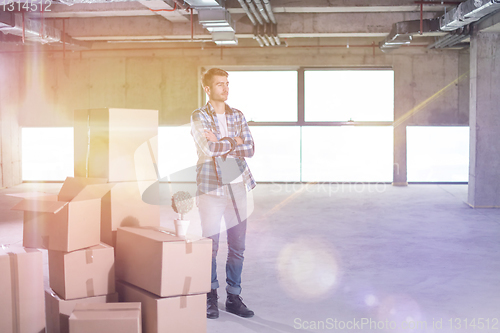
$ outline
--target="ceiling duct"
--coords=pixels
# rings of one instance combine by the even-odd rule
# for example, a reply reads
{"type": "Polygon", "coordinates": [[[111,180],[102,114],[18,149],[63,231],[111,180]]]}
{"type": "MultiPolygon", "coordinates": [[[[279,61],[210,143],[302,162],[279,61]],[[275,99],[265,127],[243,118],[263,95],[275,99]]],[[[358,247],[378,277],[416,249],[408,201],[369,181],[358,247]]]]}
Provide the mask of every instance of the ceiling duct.
{"type": "Polygon", "coordinates": [[[185,0],[185,2],[189,4],[190,8],[197,10],[199,23],[212,34],[212,40],[218,45],[237,45],[238,41],[235,35],[235,27],[230,14],[225,7],[225,0],[185,0]]]}
{"type": "Polygon", "coordinates": [[[225,0],[185,0],[185,2],[189,4],[191,8],[198,10],[203,9],[225,9],[226,7],[225,0]]]}
{"type": "Polygon", "coordinates": [[[80,41],[78,41],[67,35],[63,36],[62,32],[58,29],[52,26],[44,24],[40,21],[24,17],[24,23],[22,14],[4,13],[0,13],[0,31],[4,33],[22,37],[24,33],[24,39],[28,41],[38,42],[45,44],[59,43],[63,41],[67,44],[79,46],[87,48],[91,47],[91,43],[80,41]]]}
{"type": "Polygon", "coordinates": [[[235,35],[234,30],[233,32],[227,31],[216,31],[212,33],[212,40],[218,45],[237,45],[238,41],[235,35]]]}
{"type": "Polygon", "coordinates": [[[380,42],[379,46],[381,50],[385,52],[398,48],[402,45],[410,44],[414,34],[437,32],[439,31],[439,19],[426,19],[422,21],[422,31],[420,31],[420,20],[405,21],[394,23],[392,27],[391,31],[384,41],[380,42]]]}
{"type": "Polygon", "coordinates": [[[31,19],[25,17],[23,22],[22,14],[14,14],[14,24],[10,25],[4,23],[0,27],[0,31],[6,34],[10,34],[18,36],[23,36],[23,24],[24,26],[24,36],[26,40],[35,41],[43,43],[53,43],[61,41],[61,31],[51,26],[44,24],[43,26],[40,21],[31,19]]]}
{"type": "Polygon", "coordinates": [[[445,13],[440,19],[440,29],[444,31],[452,31],[463,27],[471,23],[479,20],[487,15],[492,13],[500,9],[500,0],[470,0],[461,3],[450,11],[445,13]]]}
{"type": "Polygon", "coordinates": [[[235,32],[234,25],[230,13],[226,10],[218,9],[212,10],[204,9],[202,10],[198,10],[198,20],[201,25],[210,32],[219,31],[226,31],[235,32]]]}

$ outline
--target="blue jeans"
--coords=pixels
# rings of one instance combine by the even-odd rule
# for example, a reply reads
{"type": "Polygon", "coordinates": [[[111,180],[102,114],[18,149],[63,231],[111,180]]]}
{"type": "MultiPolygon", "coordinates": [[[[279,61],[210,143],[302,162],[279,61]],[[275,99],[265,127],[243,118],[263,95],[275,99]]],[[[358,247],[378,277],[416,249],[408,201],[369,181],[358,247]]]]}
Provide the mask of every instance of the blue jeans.
{"type": "Polygon", "coordinates": [[[228,256],[226,263],[226,280],[227,284],[226,291],[231,294],[239,295],[241,292],[241,275],[243,266],[245,245],[246,227],[247,201],[246,188],[243,182],[230,185],[232,189],[239,216],[241,222],[238,221],[233,202],[230,195],[224,196],[219,196],[204,194],[198,197],[198,203],[203,236],[213,239],[212,256],[211,289],[216,289],[220,286],[217,277],[217,269],[216,258],[219,246],[220,229],[221,225],[222,217],[224,217],[227,230],[228,256]]]}

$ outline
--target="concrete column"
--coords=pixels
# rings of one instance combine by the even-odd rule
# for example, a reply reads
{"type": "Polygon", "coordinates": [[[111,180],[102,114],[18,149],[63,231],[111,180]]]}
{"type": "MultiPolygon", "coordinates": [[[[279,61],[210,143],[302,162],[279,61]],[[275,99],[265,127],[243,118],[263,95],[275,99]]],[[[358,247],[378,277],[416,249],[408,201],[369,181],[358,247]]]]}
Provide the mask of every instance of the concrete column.
{"type": "Polygon", "coordinates": [[[413,93],[414,81],[412,67],[412,58],[408,56],[395,56],[393,61],[394,73],[394,136],[393,149],[394,153],[393,158],[393,180],[392,185],[397,186],[407,186],[407,142],[406,131],[408,112],[413,108],[415,103],[413,93]]]}
{"type": "Polygon", "coordinates": [[[7,55],[0,55],[0,152],[0,187],[10,187],[22,183],[21,166],[21,145],[20,128],[18,122],[17,111],[19,106],[20,68],[20,61],[13,56],[7,55]]]}
{"type": "Polygon", "coordinates": [[[407,151],[406,128],[406,124],[404,123],[394,127],[394,153],[393,176],[393,181],[392,185],[397,186],[407,186],[407,151]]]}
{"type": "Polygon", "coordinates": [[[500,94],[497,89],[500,85],[500,33],[475,32],[471,38],[470,59],[470,157],[468,195],[468,202],[471,207],[478,208],[494,207],[500,209],[500,94]]]}

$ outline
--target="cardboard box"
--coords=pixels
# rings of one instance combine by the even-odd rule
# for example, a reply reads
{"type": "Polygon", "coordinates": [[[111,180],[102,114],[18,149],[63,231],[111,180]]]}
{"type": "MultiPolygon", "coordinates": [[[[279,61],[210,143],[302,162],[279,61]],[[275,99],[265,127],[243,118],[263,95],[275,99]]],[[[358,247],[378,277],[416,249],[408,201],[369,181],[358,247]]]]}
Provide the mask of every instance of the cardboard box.
{"type": "Polygon", "coordinates": [[[141,302],[142,306],[142,328],[144,333],[201,333],[206,332],[206,294],[189,295],[173,297],[162,298],[142,289],[122,281],[117,281],[117,288],[121,302],[141,302]]]}
{"type": "Polygon", "coordinates": [[[0,332],[5,333],[39,333],[44,332],[45,326],[45,317],[43,275],[43,262],[42,253],[35,249],[27,249],[20,246],[7,246],[1,245],[0,251],[0,332]]]}
{"type": "Polygon", "coordinates": [[[156,181],[141,181],[139,182],[127,182],[115,183],[113,188],[101,199],[101,241],[114,246],[116,245],[116,231],[118,227],[125,226],[133,227],[146,226],[151,226],[160,227],[160,206],[155,204],[151,204],[144,202],[142,196],[146,190],[149,196],[159,196],[159,183],[156,181]]]}
{"type": "Polygon", "coordinates": [[[45,293],[46,321],[46,333],[69,333],[69,318],[73,310],[77,303],[111,303],[118,302],[118,295],[117,293],[101,296],[91,297],[69,300],[62,300],[53,290],[47,289],[45,293]]]}
{"type": "Polygon", "coordinates": [[[179,238],[170,230],[163,228],[138,228],[122,227],[117,230],[116,259],[116,274],[117,278],[153,293],[161,297],[206,293],[210,291],[211,285],[212,240],[207,238],[197,238],[189,236],[185,239],[179,238]]]}
{"type": "Polygon", "coordinates": [[[158,180],[157,165],[158,110],[150,110],[101,108],[103,109],[95,109],[75,110],[74,115],[74,176],[87,177],[106,178],[111,182],[154,180],[158,180]]]}
{"type": "Polygon", "coordinates": [[[50,287],[61,297],[66,300],[80,298],[111,294],[115,292],[114,252],[114,248],[105,244],[101,244],[92,247],[71,252],[52,251],[48,250],[49,268],[49,275],[50,287]]]}
{"type": "Polygon", "coordinates": [[[23,242],[24,247],[41,248],[68,252],[100,244],[101,198],[115,185],[106,183],[106,179],[74,178],[68,177],[64,183],[57,197],[53,196],[38,197],[34,199],[25,199],[11,209],[24,211],[23,242]]]}
{"type": "Polygon", "coordinates": [[[93,303],[77,303],[69,319],[70,333],[107,333],[111,332],[128,333],[142,333],[141,322],[141,303],[136,302],[134,303],[109,303],[105,304],[93,303]]]}

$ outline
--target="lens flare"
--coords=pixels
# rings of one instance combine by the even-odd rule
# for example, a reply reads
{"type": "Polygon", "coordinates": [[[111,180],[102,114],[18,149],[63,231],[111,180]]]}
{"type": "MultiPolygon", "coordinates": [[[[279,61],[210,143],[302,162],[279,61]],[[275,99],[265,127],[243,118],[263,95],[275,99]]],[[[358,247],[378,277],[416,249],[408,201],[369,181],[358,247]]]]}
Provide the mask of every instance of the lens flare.
{"type": "Polygon", "coordinates": [[[425,327],[425,322],[423,321],[419,305],[408,295],[401,294],[399,295],[391,295],[383,299],[378,309],[377,318],[380,321],[384,321],[395,322],[396,324],[395,328],[390,330],[390,332],[404,333],[413,332],[425,332],[428,327],[425,327]]]}
{"type": "Polygon", "coordinates": [[[280,282],[285,291],[293,298],[304,301],[314,301],[325,298],[329,295],[338,284],[340,275],[339,272],[339,262],[338,257],[335,252],[327,242],[319,239],[311,240],[300,238],[295,241],[284,246],[280,252],[278,259],[277,266],[280,278],[280,282]]]}

